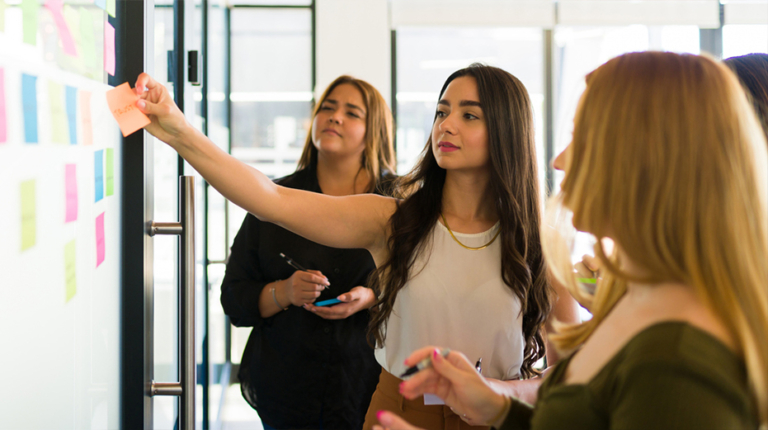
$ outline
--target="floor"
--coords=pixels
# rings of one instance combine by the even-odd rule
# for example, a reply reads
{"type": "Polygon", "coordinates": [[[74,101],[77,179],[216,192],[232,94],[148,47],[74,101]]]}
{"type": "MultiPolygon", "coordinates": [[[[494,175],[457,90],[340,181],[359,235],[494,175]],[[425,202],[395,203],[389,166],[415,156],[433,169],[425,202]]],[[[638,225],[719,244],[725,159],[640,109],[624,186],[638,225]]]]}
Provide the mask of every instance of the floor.
{"type": "Polygon", "coordinates": [[[222,409],[222,425],[221,430],[264,430],[261,422],[255,410],[248,405],[242,396],[239,384],[232,384],[227,389],[224,405],[222,409]]]}

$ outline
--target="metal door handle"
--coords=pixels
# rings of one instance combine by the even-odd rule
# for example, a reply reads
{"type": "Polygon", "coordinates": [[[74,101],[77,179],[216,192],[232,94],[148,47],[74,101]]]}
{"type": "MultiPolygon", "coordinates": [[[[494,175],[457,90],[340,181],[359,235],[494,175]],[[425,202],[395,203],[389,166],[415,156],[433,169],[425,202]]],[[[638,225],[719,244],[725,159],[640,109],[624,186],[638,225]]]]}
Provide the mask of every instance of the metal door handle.
{"type": "Polygon", "coordinates": [[[179,204],[180,222],[172,223],[152,222],[149,227],[149,235],[180,235],[179,276],[179,326],[180,382],[160,383],[152,381],[150,391],[150,396],[180,396],[179,408],[180,430],[194,430],[195,424],[195,387],[196,381],[195,332],[195,295],[194,204],[194,176],[180,176],[179,181],[179,204]]]}

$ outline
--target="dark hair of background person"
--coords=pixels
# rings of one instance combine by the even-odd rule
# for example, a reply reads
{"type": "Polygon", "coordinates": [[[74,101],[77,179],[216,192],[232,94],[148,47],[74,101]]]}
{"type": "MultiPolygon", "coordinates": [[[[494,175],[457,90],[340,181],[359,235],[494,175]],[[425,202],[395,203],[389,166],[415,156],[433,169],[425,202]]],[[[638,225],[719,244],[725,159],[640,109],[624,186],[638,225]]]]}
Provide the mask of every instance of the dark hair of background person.
{"type": "MultiPolygon", "coordinates": [[[[523,314],[524,360],[521,370],[523,377],[530,377],[539,373],[533,366],[545,353],[545,342],[542,335],[542,328],[551,310],[551,292],[540,242],[540,200],[531,102],[524,86],[518,79],[502,69],[479,64],[473,64],[448,76],[440,94],[440,98],[453,79],[466,76],[473,77],[477,83],[480,101],[488,131],[488,147],[491,163],[491,190],[500,221],[502,276],[505,283],[519,298],[523,314]]],[[[397,185],[403,199],[390,220],[389,259],[371,274],[371,286],[379,297],[377,304],[373,307],[369,333],[380,347],[384,345],[387,321],[393,309],[398,292],[407,284],[417,252],[424,252],[430,234],[440,215],[446,171],[438,165],[432,150],[431,134],[418,161],[410,174],[399,179],[397,185]]]]}
{"type": "MultiPolygon", "coordinates": [[[[316,116],[322,104],[337,86],[344,84],[354,85],[361,93],[366,108],[366,120],[365,149],[362,156],[361,164],[371,179],[369,188],[363,192],[373,192],[382,185],[383,173],[388,173],[393,176],[396,172],[396,160],[393,142],[393,124],[391,112],[382,95],[370,84],[362,80],[346,75],[342,75],[334,80],[326,89],[316,104],[313,110],[312,119],[316,116]]],[[[312,132],[311,129],[307,136],[301,156],[299,160],[297,170],[317,165],[318,151],[312,140],[312,132]]]]}
{"type": "Polygon", "coordinates": [[[742,56],[727,58],[724,62],[729,68],[735,72],[746,91],[754,107],[767,139],[768,139],[768,54],[758,53],[754,53],[742,56]]]}

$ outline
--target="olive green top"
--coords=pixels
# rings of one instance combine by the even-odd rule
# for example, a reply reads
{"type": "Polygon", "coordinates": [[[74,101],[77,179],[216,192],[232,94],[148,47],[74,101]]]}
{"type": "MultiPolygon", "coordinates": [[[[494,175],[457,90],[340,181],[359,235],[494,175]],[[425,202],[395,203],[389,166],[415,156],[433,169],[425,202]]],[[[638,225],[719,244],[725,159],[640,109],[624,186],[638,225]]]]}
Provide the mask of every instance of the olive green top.
{"type": "Polygon", "coordinates": [[[562,380],[572,356],[556,365],[540,387],[535,408],[515,399],[501,430],[529,429],[537,430],[662,429],[698,430],[715,429],[758,429],[758,422],[750,401],[744,362],[722,343],[707,333],[684,322],[663,322],[646,328],[634,337],[586,384],[563,384],[562,380]]]}

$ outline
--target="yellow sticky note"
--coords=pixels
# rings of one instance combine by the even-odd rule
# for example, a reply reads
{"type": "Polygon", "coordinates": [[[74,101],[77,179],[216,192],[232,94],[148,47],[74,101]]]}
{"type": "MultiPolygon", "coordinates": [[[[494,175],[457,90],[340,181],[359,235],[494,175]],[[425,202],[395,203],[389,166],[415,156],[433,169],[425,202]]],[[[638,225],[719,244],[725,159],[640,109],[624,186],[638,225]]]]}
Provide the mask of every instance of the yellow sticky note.
{"type": "Polygon", "coordinates": [[[21,6],[22,12],[23,38],[23,42],[32,45],[37,45],[38,18],[40,6],[38,0],[22,0],[21,6]]]}
{"type": "Polygon", "coordinates": [[[77,283],[76,282],[76,251],[75,240],[72,240],[65,245],[64,250],[65,280],[65,302],[67,302],[75,296],[77,283]]]}
{"type": "Polygon", "coordinates": [[[116,0],[107,0],[106,4],[107,8],[107,11],[110,16],[115,17],[116,15],[116,0]]]}
{"type": "Polygon", "coordinates": [[[151,123],[148,117],[141,112],[135,104],[138,100],[138,96],[132,91],[128,83],[124,83],[106,92],[107,102],[110,110],[117,121],[123,135],[125,137],[142,128],[151,123]]]}
{"type": "Polygon", "coordinates": [[[69,143],[69,131],[67,114],[64,105],[64,94],[62,85],[53,81],[49,81],[48,89],[49,91],[49,100],[51,112],[51,122],[52,142],[59,143],[65,144],[69,143]]]}
{"type": "Polygon", "coordinates": [[[36,188],[35,179],[22,182],[20,187],[21,195],[21,251],[25,251],[35,245],[36,241],[36,188]]]}
{"type": "Polygon", "coordinates": [[[5,30],[5,13],[6,5],[5,0],[0,0],[0,32],[4,32],[5,30]]]}

